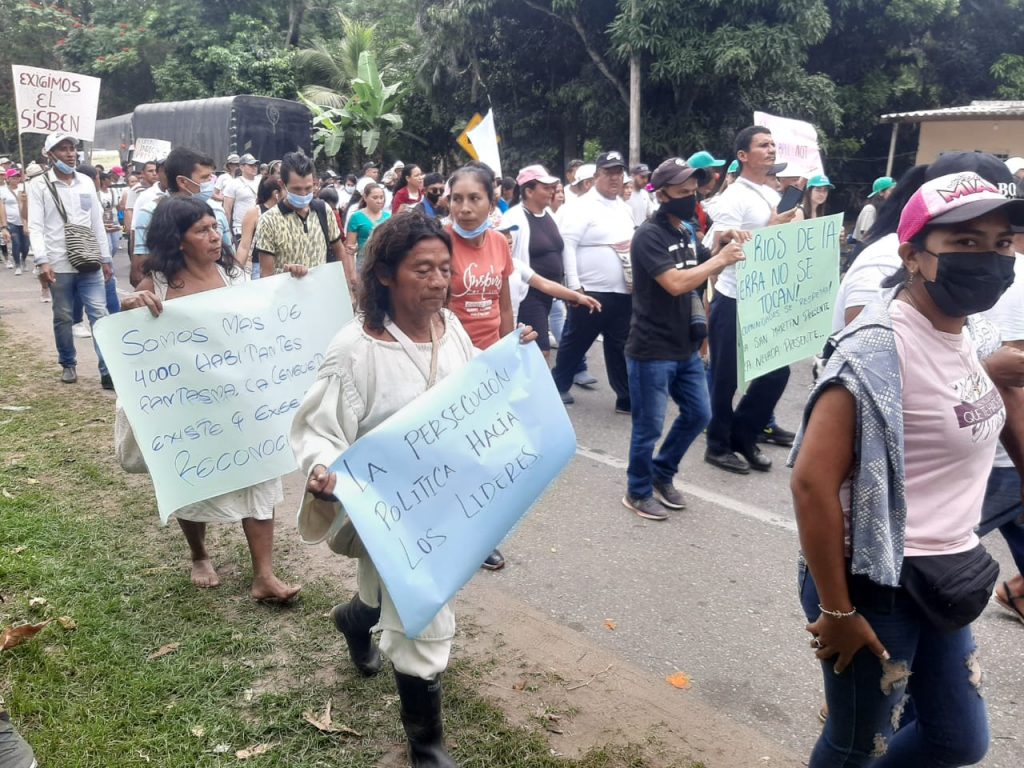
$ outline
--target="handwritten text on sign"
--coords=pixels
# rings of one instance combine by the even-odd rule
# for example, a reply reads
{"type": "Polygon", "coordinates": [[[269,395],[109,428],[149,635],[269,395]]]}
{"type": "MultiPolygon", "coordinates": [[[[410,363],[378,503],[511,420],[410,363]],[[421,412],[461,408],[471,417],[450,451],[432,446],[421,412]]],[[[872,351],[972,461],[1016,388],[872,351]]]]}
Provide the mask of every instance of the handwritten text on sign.
{"type": "Polygon", "coordinates": [[[738,337],[739,368],[743,381],[750,381],[760,375],[820,353],[831,331],[831,315],[839,281],[839,255],[842,214],[756,230],[744,249],[746,260],[737,263],[738,337]]]}
{"type": "Polygon", "coordinates": [[[776,162],[786,162],[789,175],[796,171],[802,176],[809,177],[823,172],[823,165],[818,142],[817,132],[813,125],[799,120],[781,117],[762,112],[754,112],[754,124],[769,128],[776,145],[776,162]]]}
{"type": "Polygon", "coordinates": [[[160,317],[154,319],[146,308],[111,315],[97,323],[94,333],[153,480],[162,520],[183,506],[286,474],[297,467],[287,438],[294,413],[316,376],[330,339],[352,315],[341,264],[328,264],[300,279],[283,275],[167,301],[160,317]]]}
{"type": "Polygon", "coordinates": [[[101,79],[68,72],[13,65],[12,70],[18,117],[18,129],[20,134],[27,133],[41,134],[66,133],[80,140],[93,141],[101,79]]]}
{"type": "Polygon", "coordinates": [[[512,333],[354,443],[330,468],[338,474],[335,495],[342,501],[394,601],[408,637],[417,636],[447,601],[471,578],[485,558],[523,516],[575,453],[575,435],[543,357],[535,344],[520,345],[518,332],[512,333]]]}

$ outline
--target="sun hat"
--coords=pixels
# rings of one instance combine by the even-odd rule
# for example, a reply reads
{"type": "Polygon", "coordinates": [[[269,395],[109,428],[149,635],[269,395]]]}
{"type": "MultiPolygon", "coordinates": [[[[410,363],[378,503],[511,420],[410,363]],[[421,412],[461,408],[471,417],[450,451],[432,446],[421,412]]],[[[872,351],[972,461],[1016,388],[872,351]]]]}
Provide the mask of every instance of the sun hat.
{"type": "Polygon", "coordinates": [[[555,184],[560,180],[556,177],[552,176],[542,165],[536,164],[522,168],[516,178],[516,185],[522,186],[530,182],[537,181],[543,184],[555,184]]]}
{"type": "Polygon", "coordinates": [[[975,219],[997,210],[1006,209],[1012,226],[1021,226],[1024,222],[1024,199],[1009,199],[992,184],[973,171],[968,171],[944,176],[925,182],[910,199],[902,211],[897,230],[900,243],[910,242],[927,226],[937,224],[957,224],[975,219]]]}
{"type": "Polygon", "coordinates": [[[835,188],[827,175],[821,174],[810,177],[807,183],[807,187],[810,188],[823,187],[831,189],[835,188]]]}

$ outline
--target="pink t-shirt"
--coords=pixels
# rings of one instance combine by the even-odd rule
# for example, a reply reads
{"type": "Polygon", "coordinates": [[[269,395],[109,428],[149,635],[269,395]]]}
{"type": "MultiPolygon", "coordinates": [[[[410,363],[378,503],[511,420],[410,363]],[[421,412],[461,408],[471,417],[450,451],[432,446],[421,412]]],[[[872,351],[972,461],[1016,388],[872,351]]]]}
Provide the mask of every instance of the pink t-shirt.
{"type": "Polygon", "coordinates": [[[902,376],[907,514],[904,553],[909,556],[954,553],[970,550],[979,542],[973,528],[979,523],[987,482],[999,436],[1006,419],[1002,399],[980,363],[974,345],[966,333],[952,334],[937,331],[925,317],[906,302],[892,301],[890,308],[902,376]]]}
{"type": "Polygon", "coordinates": [[[475,247],[454,233],[449,226],[449,232],[452,236],[453,250],[450,308],[457,316],[476,347],[483,351],[500,339],[500,298],[502,287],[513,272],[513,263],[507,239],[492,228],[487,230],[479,247],[475,247]]]}

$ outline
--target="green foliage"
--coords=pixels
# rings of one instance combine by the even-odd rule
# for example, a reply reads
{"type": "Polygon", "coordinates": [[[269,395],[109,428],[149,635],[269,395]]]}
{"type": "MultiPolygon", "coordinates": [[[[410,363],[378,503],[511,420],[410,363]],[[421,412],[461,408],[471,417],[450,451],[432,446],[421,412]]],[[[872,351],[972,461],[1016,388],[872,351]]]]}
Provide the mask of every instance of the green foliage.
{"type": "Polygon", "coordinates": [[[364,49],[359,56],[356,76],[349,83],[350,96],[343,98],[341,107],[323,106],[304,96],[300,97],[314,113],[314,129],[315,155],[334,159],[346,142],[361,149],[353,158],[374,156],[380,146],[387,144],[387,138],[403,127],[403,119],[394,109],[400,96],[401,84],[385,84],[378,69],[374,54],[364,49]]]}
{"type": "Polygon", "coordinates": [[[1017,100],[1024,99],[1024,56],[1013,54],[1002,54],[991,67],[991,74],[1000,82],[996,95],[1003,99],[1017,100]]]}

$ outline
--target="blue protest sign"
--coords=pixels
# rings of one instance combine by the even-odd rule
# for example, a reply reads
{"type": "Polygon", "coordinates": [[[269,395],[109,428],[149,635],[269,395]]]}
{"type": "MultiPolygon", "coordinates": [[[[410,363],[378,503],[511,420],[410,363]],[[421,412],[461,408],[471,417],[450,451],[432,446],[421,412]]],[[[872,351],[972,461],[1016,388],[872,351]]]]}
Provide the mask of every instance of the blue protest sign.
{"type": "Polygon", "coordinates": [[[535,344],[521,345],[518,332],[512,333],[354,443],[330,468],[338,476],[335,490],[390,593],[409,637],[418,635],[442,607],[475,574],[483,560],[513,528],[575,454],[575,434],[557,392],[544,358],[535,344]]]}

